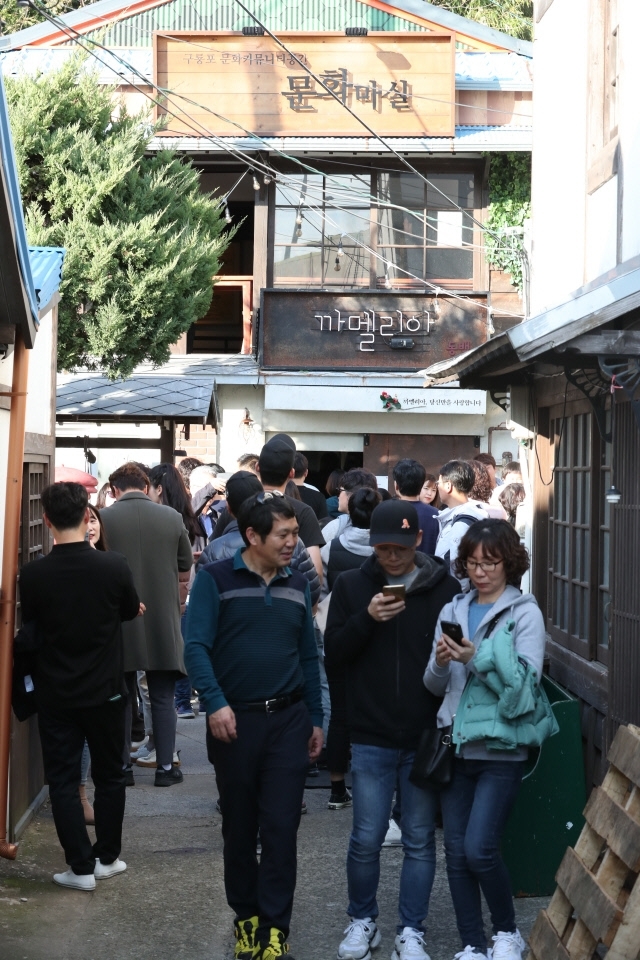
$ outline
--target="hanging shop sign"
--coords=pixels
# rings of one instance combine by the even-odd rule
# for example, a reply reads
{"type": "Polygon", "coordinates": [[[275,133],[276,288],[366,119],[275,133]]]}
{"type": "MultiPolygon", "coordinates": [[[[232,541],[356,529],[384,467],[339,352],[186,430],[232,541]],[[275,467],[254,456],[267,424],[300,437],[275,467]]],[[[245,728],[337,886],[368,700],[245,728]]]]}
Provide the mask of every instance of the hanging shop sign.
{"type": "MultiPolygon", "coordinates": [[[[486,391],[465,390],[452,387],[443,389],[415,387],[405,387],[383,390],[379,388],[363,386],[314,386],[297,387],[295,405],[297,411],[356,412],[374,413],[378,412],[438,414],[459,414],[482,415],[486,414],[486,391]],[[385,396],[393,399],[393,405],[386,405],[385,396]]],[[[292,386],[279,384],[267,384],[265,388],[265,409],[288,410],[291,404],[292,386]]]]}
{"type": "Polygon", "coordinates": [[[268,36],[259,37],[203,32],[154,33],[154,81],[160,87],[174,92],[168,106],[172,113],[169,132],[194,135],[194,126],[217,136],[243,136],[249,131],[265,136],[293,135],[368,136],[357,117],[365,121],[377,134],[391,136],[454,136],[455,114],[455,47],[453,33],[371,33],[366,37],[350,37],[328,33],[283,33],[279,35],[294,58],[268,36]],[[306,71],[306,66],[322,81],[321,85],[306,71]],[[344,106],[348,106],[357,116],[351,116],[344,106]]]}
{"type": "Polygon", "coordinates": [[[481,295],[459,298],[443,295],[406,295],[397,293],[365,290],[346,295],[327,292],[263,290],[259,322],[259,338],[261,362],[266,369],[418,370],[442,360],[453,358],[485,342],[487,329],[486,298],[481,295]]]}

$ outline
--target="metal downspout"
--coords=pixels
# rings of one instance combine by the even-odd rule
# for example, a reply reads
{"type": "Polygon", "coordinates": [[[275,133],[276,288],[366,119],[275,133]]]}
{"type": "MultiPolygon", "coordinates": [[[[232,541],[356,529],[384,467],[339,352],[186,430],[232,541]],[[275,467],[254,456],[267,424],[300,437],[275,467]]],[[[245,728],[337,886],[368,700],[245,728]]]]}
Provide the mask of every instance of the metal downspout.
{"type": "Polygon", "coordinates": [[[17,856],[17,844],[8,842],[7,833],[9,786],[9,763],[11,724],[11,700],[13,653],[13,642],[15,626],[19,538],[23,469],[29,356],[21,333],[18,326],[14,351],[5,509],[2,566],[0,585],[0,856],[12,860],[17,856]]]}

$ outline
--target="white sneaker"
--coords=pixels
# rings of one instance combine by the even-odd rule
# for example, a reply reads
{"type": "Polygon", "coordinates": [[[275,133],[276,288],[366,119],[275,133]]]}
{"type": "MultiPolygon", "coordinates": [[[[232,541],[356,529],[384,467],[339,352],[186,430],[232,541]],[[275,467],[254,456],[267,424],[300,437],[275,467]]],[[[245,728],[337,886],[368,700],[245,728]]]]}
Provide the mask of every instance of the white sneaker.
{"type": "Polygon", "coordinates": [[[53,882],[61,886],[88,892],[95,890],[96,886],[95,878],[93,874],[83,875],[77,875],[70,869],[65,872],[53,875],[53,882]]]}
{"type": "Polygon", "coordinates": [[[96,880],[105,879],[110,878],[118,874],[125,872],[127,868],[127,864],[119,859],[117,859],[109,865],[102,864],[98,859],[96,862],[94,875],[96,880]]]}
{"type": "Polygon", "coordinates": [[[522,960],[522,953],[526,948],[526,944],[518,929],[514,933],[508,932],[498,932],[492,939],[494,943],[491,953],[492,960],[522,960]]]}
{"type": "Polygon", "coordinates": [[[391,960],[430,960],[429,955],[426,953],[424,940],[421,932],[410,927],[404,927],[403,932],[395,937],[395,948],[391,960]]]}
{"type": "Polygon", "coordinates": [[[488,960],[488,955],[469,945],[467,945],[462,952],[457,953],[454,958],[454,960],[488,960]]]}
{"type": "MultiPolygon", "coordinates": [[[[141,752],[136,760],[136,764],[142,767],[153,768],[157,768],[156,748],[150,751],[143,748],[147,752],[141,752]]],[[[180,766],[181,764],[179,752],[174,752],[172,760],[174,766],[180,766]]]]}
{"type": "Polygon", "coordinates": [[[388,828],[382,847],[401,846],[402,842],[402,836],[401,829],[393,819],[390,819],[388,828]]]}
{"type": "Polygon", "coordinates": [[[371,950],[377,948],[381,941],[381,935],[374,921],[369,918],[362,919],[352,919],[345,931],[346,936],[338,947],[337,960],[371,960],[371,950]]]}

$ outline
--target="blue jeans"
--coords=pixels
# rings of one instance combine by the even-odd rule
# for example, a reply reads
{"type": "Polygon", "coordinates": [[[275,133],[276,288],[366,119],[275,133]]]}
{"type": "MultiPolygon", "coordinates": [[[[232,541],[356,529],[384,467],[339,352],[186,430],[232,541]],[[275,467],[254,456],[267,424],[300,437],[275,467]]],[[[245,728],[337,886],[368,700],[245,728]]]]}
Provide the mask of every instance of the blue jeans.
{"type": "Polygon", "coordinates": [[[441,794],[447,874],[458,927],[463,947],[469,945],[486,954],[487,942],[483,924],[480,892],[484,894],[491,915],[493,931],[515,932],[516,924],[509,876],[500,854],[501,836],[518,794],[525,766],[524,762],[492,760],[466,760],[456,758],[452,782],[441,794]]]}
{"type": "Polygon", "coordinates": [[[353,824],[347,859],[347,873],[349,900],[348,913],[353,919],[376,918],[379,912],[376,899],[380,870],[380,850],[388,827],[390,810],[397,778],[401,784],[402,798],[401,825],[404,857],[400,880],[398,933],[406,926],[423,932],[435,873],[435,854],[434,827],[437,804],[437,794],[416,787],[408,779],[415,755],[412,751],[357,744],[352,744],[352,766],[353,824]]]}

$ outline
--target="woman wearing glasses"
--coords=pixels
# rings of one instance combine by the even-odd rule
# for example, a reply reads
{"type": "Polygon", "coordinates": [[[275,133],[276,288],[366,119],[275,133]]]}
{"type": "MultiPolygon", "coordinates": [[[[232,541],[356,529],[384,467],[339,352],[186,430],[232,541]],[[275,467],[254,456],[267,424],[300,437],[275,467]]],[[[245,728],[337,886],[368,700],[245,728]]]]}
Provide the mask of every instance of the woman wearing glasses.
{"type": "MultiPolygon", "coordinates": [[[[534,691],[542,672],[545,637],[544,620],[533,595],[521,593],[517,585],[529,565],[528,555],[513,527],[505,520],[490,519],[472,524],[460,542],[454,573],[471,581],[471,592],[458,595],[442,609],[435,633],[434,648],[423,680],[429,692],[445,698],[438,714],[438,727],[453,725],[453,740],[456,745],[452,782],[441,793],[447,872],[463,950],[455,956],[467,960],[520,960],[525,944],[517,928],[508,873],[500,855],[501,835],[518,793],[529,749],[521,741],[532,742],[515,719],[507,719],[502,712],[503,701],[497,695],[502,683],[509,693],[529,684],[534,691]],[[481,891],[488,903],[493,927],[493,953],[489,952],[481,913],[481,891]],[[501,659],[498,682],[488,664],[499,643],[504,640],[506,670],[501,659]],[[454,623],[461,631],[456,640],[443,632],[444,621],[452,634],[454,623]]],[[[550,732],[539,728],[540,741],[550,732]]]]}

